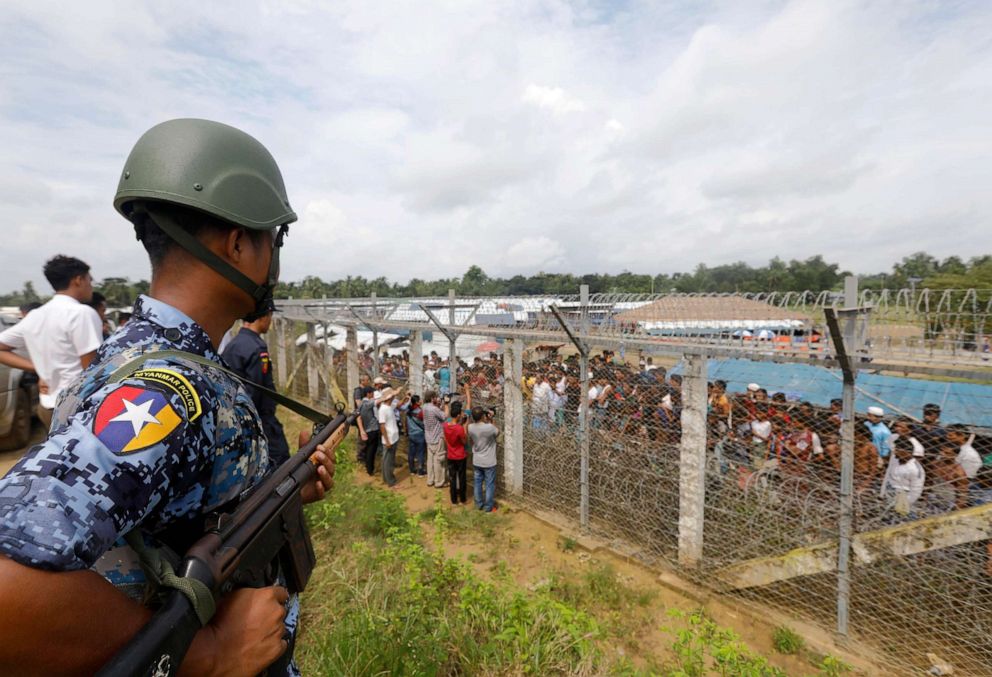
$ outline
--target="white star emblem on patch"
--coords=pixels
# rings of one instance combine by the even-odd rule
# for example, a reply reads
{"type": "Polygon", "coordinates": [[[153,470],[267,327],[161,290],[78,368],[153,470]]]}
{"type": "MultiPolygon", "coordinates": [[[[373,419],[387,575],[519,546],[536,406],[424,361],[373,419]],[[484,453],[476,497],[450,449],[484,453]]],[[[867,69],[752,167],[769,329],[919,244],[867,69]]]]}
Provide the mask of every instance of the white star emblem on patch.
{"type": "Polygon", "coordinates": [[[146,423],[161,424],[155,416],[150,413],[150,409],[154,401],[149,400],[139,405],[134,404],[133,402],[126,399],[122,399],[126,411],[111,419],[110,422],[128,422],[132,425],[134,436],[138,435],[146,423]]]}

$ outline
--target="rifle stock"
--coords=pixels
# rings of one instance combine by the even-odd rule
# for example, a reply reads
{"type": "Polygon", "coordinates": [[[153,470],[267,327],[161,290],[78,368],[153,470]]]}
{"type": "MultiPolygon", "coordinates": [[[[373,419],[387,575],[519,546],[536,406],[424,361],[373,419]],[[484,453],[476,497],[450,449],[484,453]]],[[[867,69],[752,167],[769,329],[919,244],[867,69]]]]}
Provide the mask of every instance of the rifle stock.
{"type": "MultiPolygon", "coordinates": [[[[180,576],[199,580],[209,588],[218,602],[226,592],[238,587],[259,587],[270,583],[271,564],[278,561],[286,578],[289,591],[295,593],[304,590],[315,563],[315,557],[303,514],[300,489],[317,479],[317,465],[310,458],[318,445],[325,444],[333,449],[344,439],[357,414],[340,414],[317,430],[309,442],[261,483],[232,511],[214,516],[204,535],[190,547],[176,573],[180,576]]],[[[194,637],[201,626],[190,600],[178,590],[169,589],[162,604],[147,624],[97,673],[99,677],[116,677],[123,676],[170,677],[176,674],[194,637]]]]}

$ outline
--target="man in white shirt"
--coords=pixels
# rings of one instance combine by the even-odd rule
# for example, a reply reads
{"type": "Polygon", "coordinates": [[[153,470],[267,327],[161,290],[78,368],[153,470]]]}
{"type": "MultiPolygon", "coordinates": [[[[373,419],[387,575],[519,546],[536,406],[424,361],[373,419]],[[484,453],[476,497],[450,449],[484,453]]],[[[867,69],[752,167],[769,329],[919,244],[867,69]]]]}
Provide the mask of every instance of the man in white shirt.
{"type": "Polygon", "coordinates": [[[894,498],[894,510],[901,515],[909,515],[913,510],[915,504],[922,494],[925,482],[925,471],[919,462],[916,449],[912,443],[912,438],[906,437],[899,437],[893,445],[893,451],[896,461],[892,469],[883,482],[883,491],[894,498]]]}
{"type": "Polygon", "coordinates": [[[946,427],[947,443],[958,448],[956,460],[967,476],[969,480],[974,479],[983,462],[981,457],[972,445],[974,438],[969,432],[966,426],[962,424],[953,424],[946,427]]]}
{"type": "Polygon", "coordinates": [[[534,429],[547,429],[549,422],[549,415],[552,389],[546,373],[540,373],[537,378],[537,382],[534,387],[533,391],[531,404],[532,424],[534,429]]]}
{"type": "Polygon", "coordinates": [[[387,387],[380,393],[380,401],[377,414],[381,435],[383,450],[382,477],[385,484],[389,487],[395,486],[397,480],[394,474],[395,458],[399,435],[399,430],[395,414],[395,407],[398,403],[395,400],[397,393],[394,389],[387,387]]]}
{"type": "Polygon", "coordinates": [[[35,372],[46,385],[47,392],[41,392],[38,414],[46,428],[50,427],[52,412],[59,394],[89,365],[103,339],[101,321],[96,311],[88,305],[93,295],[92,278],[87,264],[75,258],[59,255],[45,263],[44,274],[56,293],[47,303],[32,312],[16,325],[0,333],[0,364],[35,372]],[[30,359],[19,356],[12,351],[26,349],[30,359]]]}

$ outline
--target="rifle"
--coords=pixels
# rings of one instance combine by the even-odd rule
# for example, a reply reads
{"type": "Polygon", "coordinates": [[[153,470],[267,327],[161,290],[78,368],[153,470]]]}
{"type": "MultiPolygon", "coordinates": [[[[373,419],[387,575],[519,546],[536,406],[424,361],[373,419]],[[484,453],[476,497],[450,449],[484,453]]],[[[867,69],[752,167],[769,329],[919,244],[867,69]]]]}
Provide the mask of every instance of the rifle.
{"type": "MultiPolygon", "coordinates": [[[[181,579],[194,579],[203,583],[211,592],[215,601],[236,587],[256,587],[269,579],[272,563],[278,561],[282,568],[290,594],[305,589],[316,560],[303,512],[300,489],[317,479],[316,465],[310,459],[318,444],[329,442],[333,449],[343,440],[358,414],[339,414],[316,431],[309,442],[261,483],[232,511],[210,516],[204,535],[189,548],[176,572],[181,579]]],[[[151,619],[98,673],[98,677],[142,675],[149,677],[170,677],[176,674],[194,637],[202,626],[194,606],[187,595],[170,586],[163,602],[151,619]]]]}

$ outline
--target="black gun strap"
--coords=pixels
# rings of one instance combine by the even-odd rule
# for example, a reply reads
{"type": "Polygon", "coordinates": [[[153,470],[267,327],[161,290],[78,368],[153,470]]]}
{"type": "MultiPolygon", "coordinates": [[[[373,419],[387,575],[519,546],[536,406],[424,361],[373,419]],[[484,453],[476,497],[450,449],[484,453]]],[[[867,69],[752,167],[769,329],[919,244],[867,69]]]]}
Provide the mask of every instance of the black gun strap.
{"type": "Polygon", "coordinates": [[[200,355],[178,350],[163,349],[144,352],[120,366],[110,375],[109,382],[113,383],[121,381],[133,375],[147,360],[173,358],[186,360],[217,369],[231,376],[239,381],[264,393],[278,404],[283,406],[315,423],[323,425],[330,421],[331,417],[287,396],[252,381],[214,361],[200,355]]]}

